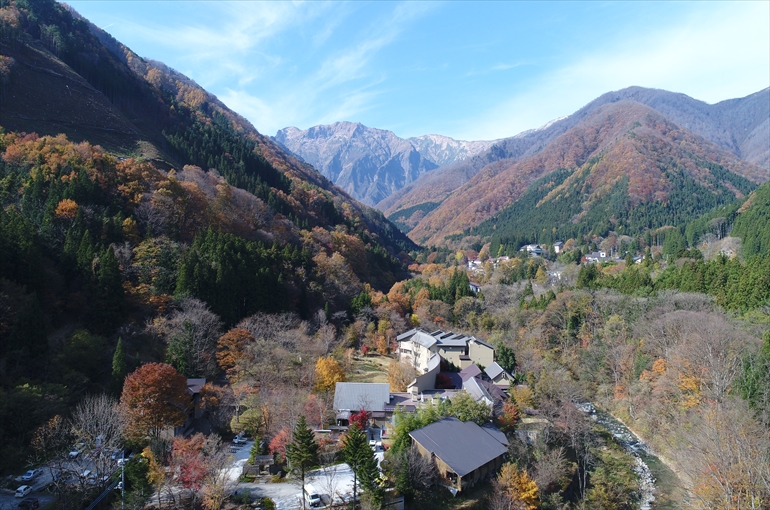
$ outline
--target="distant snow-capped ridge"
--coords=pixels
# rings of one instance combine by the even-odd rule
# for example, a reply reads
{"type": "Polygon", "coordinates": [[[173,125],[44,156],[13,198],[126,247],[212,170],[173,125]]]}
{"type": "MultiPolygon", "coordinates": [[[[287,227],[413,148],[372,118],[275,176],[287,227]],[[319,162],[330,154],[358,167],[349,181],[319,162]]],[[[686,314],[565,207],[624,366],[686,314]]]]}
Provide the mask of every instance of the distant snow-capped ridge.
{"type": "Polygon", "coordinates": [[[409,138],[409,140],[422,155],[440,166],[450,165],[471,157],[491,147],[498,140],[486,141],[470,141],[456,140],[446,136],[433,134],[409,138]]]}
{"type": "Polygon", "coordinates": [[[356,198],[372,206],[415,180],[421,175],[434,169],[464,160],[488,149],[496,141],[459,141],[445,136],[432,134],[405,139],[397,136],[391,131],[367,127],[360,123],[348,122],[339,122],[329,125],[321,125],[302,130],[295,127],[289,127],[279,130],[274,139],[313,166],[325,176],[356,198]]]}

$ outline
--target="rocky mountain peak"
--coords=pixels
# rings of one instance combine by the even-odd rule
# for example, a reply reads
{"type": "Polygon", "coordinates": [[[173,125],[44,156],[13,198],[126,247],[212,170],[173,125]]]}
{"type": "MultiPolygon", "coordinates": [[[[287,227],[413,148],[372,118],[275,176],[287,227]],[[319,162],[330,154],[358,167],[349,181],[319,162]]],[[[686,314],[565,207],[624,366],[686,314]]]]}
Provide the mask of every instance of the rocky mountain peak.
{"type": "Polygon", "coordinates": [[[399,137],[391,131],[369,127],[357,122],[342,121],[327,125],[314,126],[305,130],[292,127],[281,129],[276,133],[275,140],[312,165],[328,178],[359,200],[374,205],[424,174],[439,167],[463,160],[489,148],[494,142],[490,141],[474,142],[460,141],[441,135],[427,135],[406,139],[399,137]]]}

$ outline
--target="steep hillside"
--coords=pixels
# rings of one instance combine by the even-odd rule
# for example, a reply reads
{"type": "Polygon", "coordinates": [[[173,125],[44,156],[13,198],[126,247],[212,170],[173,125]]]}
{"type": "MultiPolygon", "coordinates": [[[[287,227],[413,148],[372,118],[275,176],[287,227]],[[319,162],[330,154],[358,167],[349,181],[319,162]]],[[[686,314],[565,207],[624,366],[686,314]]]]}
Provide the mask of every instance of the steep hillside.
{"type": "Polygon", "coordinates": [[[498,142],[487,151],[461,163],[443,168],[424,176],[377,205],[392,219],[404,223],[417,224],[419,219],[406,217],[403,211],[410,210],[425,203],[440,203],[488,164],[508,165],[534,156],[567,131],[579,125],[595,111],[605,105],[624,100],[628,100],[651,107],[676,124],[730,152],[738,157],[756,165],[744,168],[745,176],[756,182],[764,182],[770,178],[770,131],[770,88],[745,97],[710,105],[684,95],[661,90],[631,87],[618,91],[604,94],[568,117],[554,121],[539,129],[522,133],[516,136],[498,142]]]}
{"type": "MultiPolygon", "coordinates": [[[[695,214],[682,203],[671,200],[684,181],[673,178],[674,174],[690,179],[720,195],[715,204],[721,204],[751,190],[754,186],[742,175],[757,178],[763,171],[755,165],[741,161],[734,155],[676,125],[654,110],[635,101],[623,100],[602,105],[534,156],[515,162],[503,160],[488,165],[438,207],[426,215],[410,234],[415,239],[430,243],[441,243],[446,236],[461,233],[496,215],[522,196],[535,181],[559,169],[568,170],[571,176],[558,184],[554,175],[553,189],[542,200],[563,203],[567,199],[574,204],[562,211],[559,221],[548,218],[548,229],[558,228],[552,221],[577,224],[587,215],[595,214],[593,207],[617,191],[627,205],[608,212],[608,220],[619,221],[627,212],[641,204],[660,203],[678,214],[695,214]],[[730,171],[720,177],[711,172],[712,167],[721,169],[714,172],[730,171]],[[717,189],[713,179],[723,187],[717,189]]],[[[511,229],[519,220],[510,217],[511,229]]],[[[710,200],[701,200],[700,205],[708,204],[710,200]]],[[[491,234],[486,228],[479,232],[491,234]]],[[[541,207],[538,202],[530,207],[541,207]]]]}
{"type": "Polygon", "coordinates": [[[439,135],[428,135],[404,140],[390,131],[366,127],[359,123],[339,122],[335,124],[316,126],[303,131],[293,127],[281,129],[277,133],[274,139],[320,171],[322,174],[356,198],[370,205],[376,204],[420,177],[441,166],[450,164],[470,157],[488,148],[494,142],[473,142],[459,141],[439,135]]]}
{"type": "Polygon", "coordinates": [[[770,182],[764,184],[754,191],[738,211],[738,216],[735,221],[731,235],[741,237],[743,255],[747,257],[760,254],[766,255],[770,254],[770,182]]]}
{"type": "Polygon", "coordinates": [[[38,337],[69,323],[109,336],[125,322],[142,324],[155,313],[164,313],[173,295],[200,298],[228,324],[254,311],[295,311],[305,316],[318,309],[344,310],[365,285],[387,290],[404,272],[405,253],[416,246],[377,211],[359,204],[305,163],[296,159],[189,79],[158,62],[145,61],[61,4],[44,0],[33,2],[6,2],[0,7],[3,92],[0,113],[0,229],[2,233],[0,298],[7,313],[0,328],[2,339],[23,337],[34,323],[38,337]],[[100,287],[98,272],[107,259],[117,257],[121,273],[109,275],[111,287],[100,287]],[[92,307],[106,300],[129,305],[92,307]]]}
{"type": "Polygon", "coordinates": [[[376,243],[395,253],[414,246],[377,212],[361,206],[308,165],[287,153],[273,141],[257,132],[254,127],[188,78],[160,63],[143,59],[65,6],[49,0],[9,4],[3,7],[1,43],[3,63],[3,90],[0,123],[7,131],[35,132],[42,136],[63,133],[72,141],[98,143],[122,156],[148,157],[162,168],[181,168],[190,163],[204,169],[215,168],[230,184],[261,197],[276,211],[291,219],[297,226],[335,225],[347,215],[360,218],[358,224],[375,237],[376,243]]]}

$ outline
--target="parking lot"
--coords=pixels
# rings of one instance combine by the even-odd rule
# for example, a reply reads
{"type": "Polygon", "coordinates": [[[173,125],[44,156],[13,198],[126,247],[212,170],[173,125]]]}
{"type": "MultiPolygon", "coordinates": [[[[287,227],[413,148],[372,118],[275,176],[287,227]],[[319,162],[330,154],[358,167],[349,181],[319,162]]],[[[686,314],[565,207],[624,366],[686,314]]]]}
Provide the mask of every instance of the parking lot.
{"type": "Polygon", "coordinates": [[[56,499],[54,495],[42,489],[50,482],[50,472],[47,481],[44,481],[39,478],[32,482],[18,482],[18,486],[25,485],[32,485],[33,491],[25,498],[16,498],[13,490],[0,489],[0,510],[10,510],[19,508],[18,504],[27,498],[38,498],[41,508],[52,502],[56,499]]]}

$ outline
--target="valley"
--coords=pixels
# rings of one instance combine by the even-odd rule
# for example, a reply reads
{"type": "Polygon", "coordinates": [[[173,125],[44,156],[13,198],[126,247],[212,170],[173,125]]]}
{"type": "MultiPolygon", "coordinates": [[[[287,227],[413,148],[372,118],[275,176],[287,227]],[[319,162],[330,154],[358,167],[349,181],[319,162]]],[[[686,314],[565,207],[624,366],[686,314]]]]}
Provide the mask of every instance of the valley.
{"type": "MultiPolygon", "coordinates": [[[[335,507],[441,509],[757,509],[770,503],[770,88],[710,104],[677,92],[634,86],[606,93],[538,128],[488,141],[466,141],[435,134],[404,137],[354,121],[315,122],[307,130],[289,126],[268,137],[233,109],[233,88],[222,101],[190,77],[157,60],[142,57],[71,7],[52,0],[2,0],[0,4],[0,438],[1,506],[73,509],[206,509],[335,507]]],[[[248,115],[300,110],[287,102],[268,108],[255,98],[248,115]]],[[[332,7],[363,9],[373,6],[319,4],[310,21],[332,7]]],[[[307,6],[247,4],[245,8],[295,9],[307,6]]],[[[469,72],[456,86],[482,80],[469,72]]],[[[493,72],[525,70],[496,63],[493,72]]],[[[384,35],[360,51],[387,44],[384,35]]],[[[349,60],[335,58],[335,71],[349,60]]]]}

